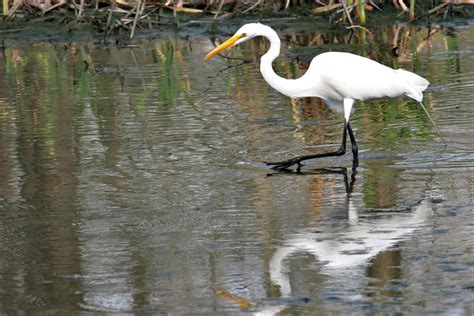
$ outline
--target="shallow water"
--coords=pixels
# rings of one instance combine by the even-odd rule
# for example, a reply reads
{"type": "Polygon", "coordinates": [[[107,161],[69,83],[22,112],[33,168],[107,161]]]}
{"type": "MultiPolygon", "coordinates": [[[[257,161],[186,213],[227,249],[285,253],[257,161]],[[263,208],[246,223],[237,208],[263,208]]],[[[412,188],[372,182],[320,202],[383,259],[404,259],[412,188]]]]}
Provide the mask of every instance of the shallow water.
{"type": "Polygon", "coordinates": [[[297,33],[281,30],[285,57],[274,63],[279,74],[293,78],[303,74],[310,56],[328,50],[345,50],[368,56],[386,64],[415,71],[432,82],[424,102],[449,146],[445,147],[420,107],[407,98],[360,103],[351,117],[360,149],[360,166],[353,170],[350,156],[307,163],[300,174],[272,172],[262,162],[335,148],[340,141],[343,115],[329,111],[318,99],[291,100],[270,89],[259,73],[257,57],[265,51],[266,42],[256,40],[227,54],[235,59],[216,58],[204,63],[200,58],[214,46],[206,36],[140,42],[140,47],[120,49],[81,43],[6,47],[0,57],[0,249],[0,313],[33,312],[65,313],[98,311],[136,313],[242,313],[283,314],[411,313],[474,314],[474,194],[474,26],[470,24],[428,29],[403,26],[383,26],[370,37],[335,31],[328,33],[297,33]],[[398,57],[391,52],[396,44],[398,57]]]}

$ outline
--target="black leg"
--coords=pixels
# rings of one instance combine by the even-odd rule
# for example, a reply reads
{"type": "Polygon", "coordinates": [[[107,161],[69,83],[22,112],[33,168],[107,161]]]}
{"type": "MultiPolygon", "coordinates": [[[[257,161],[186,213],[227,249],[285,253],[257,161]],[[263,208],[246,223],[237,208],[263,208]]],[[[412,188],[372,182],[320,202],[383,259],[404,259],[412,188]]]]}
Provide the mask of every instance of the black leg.
{"type": "Polygon", "coordinates": [[[347,124],[347,129],[351,142],[353,157],[353,161],[355,166],[358,166],[358,146],[353,132],[349,121],[347,124]]]}
{"type": "Polygon", "coordinates": [[[358,161],[354,158],[352,166],[352,170],[350,178],[350,180],[349,182],[348,175],[346,167],[345,169],[344,178],[346,190],[346,192],[348,195],[352,193],[353,191],[354,186],[356,178],[358,163],[358,161]]]}
{"type": "Polygon", "coordinates": [[[355,146],[355,155],[357,155],[357,145],[355,141],[355,138],[350,128],[350,124],[344,120],[343,134],[341,147],[337,151],[333,152],[311,155],[305,155],[292,158],[284,161],[278,162],[267,162],[266,164],[273,169],[278,170],[284,170],[294,165],[297,165],[297,171],[299,171],[301,167],[301,162],[305,160],[327,157],[336,156],[343,156],[346,152],[346,136],[348,129],[350,130],[349,135],[350,135],[353,153],[354,153],[354,144],[355,146]]]}

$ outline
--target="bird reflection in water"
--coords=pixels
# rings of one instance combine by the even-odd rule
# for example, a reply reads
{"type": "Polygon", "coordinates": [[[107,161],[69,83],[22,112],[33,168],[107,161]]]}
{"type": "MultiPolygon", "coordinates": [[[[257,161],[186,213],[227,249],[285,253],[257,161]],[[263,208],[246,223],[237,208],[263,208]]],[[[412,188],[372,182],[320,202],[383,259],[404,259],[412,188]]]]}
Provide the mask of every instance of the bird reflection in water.
{"type": "Polygon", "coordinates": [[[269,272],[271,282],[279,287],[282,303],[262,308],[257,314],[273,314],[285,310],[289,306],[283,302],[292,297],[289,260],[293,255],[305,253],[312,255],[317,262],[319,273],[327,277],[322,286],[335,288],[326,291],[334,293],[338,291],[337,287],[344,283],[344,293],[350,293],[353,288],[350,300],[360,300],[365,298],[364,293],[357,293],[357,289],[366,288],[367,284],[360,284],[366,281],[367,270],[380,254],[389,250],[402,241],[410,238],[416,230],[422,227],[432,212],[432,202],[430,197],[425,198],[415,205],[400,209],[392,209],[372,211],[360,209],[354,205],[351,194],[355,179],[356,171],[354,166],[350,178],[345,167],[338,170],[325,170],[332,173],[341,173],[344,177],[347,193],[347,222],[336,227],[330,226],[307,227],[293,234],[286,236],[277,248],[269,262],[269,272]]]}
{"type": "MultiPolygon", "coordinates": [[[[322,174],[341,174],[345,183],[347,216],[345,221],[341,221],[336,225],[321,225],[310,227],[306,227],[294,233],[284,236],[269,261],[268,270],[271,283],[279,289],[279,297],[265,300],[259,304],[254,304],[246,301],[245,309],[255,307],[255,315],[273,315],[283,312],[296,304],[317,300],[318,297],[301,299],[301,297],[292,293],[291,270],[291,260],[304,254],[308,254],[315,258],[314,268],[323,277],[317,287],[320,293],[332,293],[342,300],[359,301],[367,299],[371,294],[366,291],[367,287],[373,285],[369,274],[373,273],[377,274],[377,270],[372,267],[382,254],[392,255],[397,253],[393,251],[397,244],[413,236],[414,232],[423,227],[433,210],[432,205],[433,201],[429,194],[416,204],[401,208],[379,209],[375,210],[358,208],[353,201],[352,193],[357,173],[356,164],[350,171],[346,168],[318,169],[297,173],[293,172],[268,174],[274,176],[294,175],[299,176],[322,174]]],[[[394,266],[399,266],[400,262],[396,260],[383,268],[393,270],[394,266]]]]}

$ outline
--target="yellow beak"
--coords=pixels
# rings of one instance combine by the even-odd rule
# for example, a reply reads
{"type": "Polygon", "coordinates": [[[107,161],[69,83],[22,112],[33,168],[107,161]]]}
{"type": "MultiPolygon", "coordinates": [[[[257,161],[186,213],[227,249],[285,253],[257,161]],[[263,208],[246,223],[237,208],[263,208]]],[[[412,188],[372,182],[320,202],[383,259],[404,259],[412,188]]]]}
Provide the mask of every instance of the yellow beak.
{"type": "Polygon", "coordinates": [[[243,34],[239,34],[233,36],[217,47],[206,55],[203,59],[205,61],[206,61],[215,55],[229,47],[235,44],[236,41],[243,37],[243,34]]]}

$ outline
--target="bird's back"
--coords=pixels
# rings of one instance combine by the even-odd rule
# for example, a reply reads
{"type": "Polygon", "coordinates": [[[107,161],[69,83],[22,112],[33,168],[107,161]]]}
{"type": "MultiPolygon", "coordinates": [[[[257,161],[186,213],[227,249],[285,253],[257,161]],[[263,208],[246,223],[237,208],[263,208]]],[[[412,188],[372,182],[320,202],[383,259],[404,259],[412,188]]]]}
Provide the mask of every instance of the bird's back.
{"type": "Polygon", "coordinates": [[[341,101],[345,98],[349,98],[355,100],[363,100],[381,98],[391,98],[406,95],[420,102],[422,99],[422,92],[430,84],[427,80],[413,73],[401,69],[395,70],[370,59],[360,56],[348,53],[340,52],[328,52],[316,56],[312,61],[308,70],[301,79],[305,78],[311,79],[311,84],[305,87],[307,96],[316,96],[337,101],[341,101]]]}

